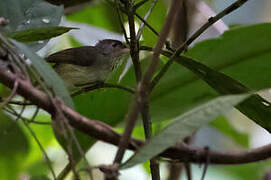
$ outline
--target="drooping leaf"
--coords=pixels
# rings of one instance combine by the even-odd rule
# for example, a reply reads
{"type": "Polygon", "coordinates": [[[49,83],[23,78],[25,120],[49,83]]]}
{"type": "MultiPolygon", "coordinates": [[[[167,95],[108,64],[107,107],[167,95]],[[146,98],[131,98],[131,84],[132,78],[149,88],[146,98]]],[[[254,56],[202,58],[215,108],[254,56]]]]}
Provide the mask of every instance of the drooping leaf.
{"type": "Polygon", "coordinates": [[[59,27],[54,27],[36,28],[19,31],[13,32],[14,33],[9,33],[8,36],[18,41],[25,42],[38,41],[45,40],[58,36],[67,32],[73,29],[77,29],[75,28],[57,26],[59,27]]]}
{"type": "Polygon", "coordinates": [[[157,135],[151,138],[146,145],[141,148],[127,161],[120,167],[123,168],[128,168],[135,165],[146,161],[157,155],[169,147],[173,145],[184,138],[190,135],[199,128],[213,120],[216,117],[222,113],[226,112],[233,108],[233,106],[239,103],[248,97],[250,95],[244,94],[246,95],[235,95],[220,97],[193,109],[178,117],[157,135]]]}
{"type": "MultiPolygon", "coordinates": [[[[249,89],[256,90],[267,88],[271,86],[271,82],[269,78],[271,74],[270,68],[271,66],[270,62],[271,55],[270,51],[271,43],[263,39],[271,39],[271,24],[262,24],[232,29],[226,32],[219,38],[207,40],[199,43],[189,50],[185,55],[191,57],[193,61],[186,62],[180,59],[180,62],[185,68],[178,65],[178,63],[173,63],[169,70],[154,90],[151,97],[151,114],[153,121],[158,120],[171,119],[200,104],[216,97],[220,94],[227,94],[245,92],[249,89]],[[218,75],[217,71],[222,71],[226,75],[218,75]],[[206,80],[207,84],[200,79],[206,80]],[[194,74],[197,70],[198,74],[194,74]]],[[[244,101],[245,106],[237,108],[264,128],[271,127],[269,121],[265,120],[270,114],[268,104],[264,99],[257,95],[255,95],[244,101]],[[254,108],[258,106],[258,110],[254,108]]]]}
{"type": "Polygon", "coordinates": [[[31,61],[32,64],[37,71],[47,84],[54,90],[55,94],[63,100],[65,104],[72,108],[74,107],[72,99],[63,81],[58,75],[52,68],[52,67],[47,64],[44,60],[35,53],[30,50],[27,46],[19,42],[13,40],[12,42],[24,53],[26,57],[28,57],[31,61]]]}
{"type": "MultiPolygon", "coordinates": [[[[175,59],[176,62],[184,66],[196,74],[208,84],[215,90],[219,93],[223,95],[230,94],[237,94],[250,92],[248,88],[236,80],[222,73],[215,71],[208,67],[189,58],[185,57],[180,57],[175,59]]],[[[271,132],[271,124],[268,118],[271,114],[271,104],[260,96],[255,94],[240,104],[236,106],[237,109],[248,117],[255,122],[270,132],[271,132]]]]}
{"type": "MultiPolygon", "coordinates": [[[[0,17],[3,17],[9,20],[9,24],[3,30],[7,33],[13,33],[17,31],[20,31],[35,28],[44,28],[59,25],[63,12],[63,6],[55,6],[45,1],[41,0],[2,0],[0,3],[0,17]]],[[[33,50],[36,51],[46,45],[48,41],[45,41],[41,43],[41,42],[30,43],[26,44],[33,50]]]]}

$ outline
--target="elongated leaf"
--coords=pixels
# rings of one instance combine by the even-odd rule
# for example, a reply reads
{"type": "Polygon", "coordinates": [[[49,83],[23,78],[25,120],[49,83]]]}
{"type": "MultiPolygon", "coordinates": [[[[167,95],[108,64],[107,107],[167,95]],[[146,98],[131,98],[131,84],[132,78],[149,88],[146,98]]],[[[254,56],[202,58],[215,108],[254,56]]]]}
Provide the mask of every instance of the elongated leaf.
{"type": "Polygon", "coordinates": [[[43,59],[29,49],[28,47],[21,43],[13,40],[12,42],[24,53],[26,57],[27,57],[31,60],[32,64],[47,84],[54,90],[55,94],[61,98],[64,102],[67,105],[72,108],[74,107],[72,99],[63,81],[58,75],[52,68],[52,67],[47,64],[43,59]]]}
{"type": "Polygon", "coordinates": [[[220,97],[193,109],[190,111],[178,117],[162,131],[162,132],[155,136],[145,145],[133,156],[126,162],[120,168],[127,168],[143,162],[148,160],[157,155],[169,147],[173,145],[187,136],[191,135],[195,131],[199,128],[213,120],[216,117],[222,113],[226,112],[233,108],[233,106],[239,103],[248,97],[249,95],[235,95],[220,97]]]}
{"type": "Polygon", "coordinates": [[[77,29],[78,28],[64,27],[58,26],[60,27],[54,27],[36,28],[19,31],[13,32],[14,33],[9,33],[8,36],[18,41],[24,42],[28,42],[35,41],[45,40],[58,36],[67,32],[73,29],[77,29]]]}
{"type": "MultiPolygon", "coordinates": [[[[154,90],[151,97],[151,116],[153,121],[157,121],[174,118],[192,108],[198,105],[216,97],[222,94],[230,94],[244,92],[248,89],[257,90],[271,87],[271,82],[269,77],[271,76],[271,42],[264,39],[271,39],[271,24],[260,24],[258,25],[248,26],[234,29],[226,32],[219,38],[207,40],[199,43],[189,50],[185,55],[190,57],[197,62],[186,66],[183,64],[187,62],[180,62],[185,68],[181,66],[177,63],[173,63],[169,70],[154,90]],[[196,75],[194,70],[190,71],[195,64],[194,69],[205,70],[200,66],[208,67],[206,79],[204,77],[205,71],[196,75]],[[224,75],[217,76],[217,71],[223,72],[224,75]],[[208,85],[200,79],[209,80],[208,85]],[[213,69],[212,73],[209,69],[213,69]]],[[[250,106],[243,107],[242,112],[265,128],[270,126],[265,117],[270,117],[268,103],[264,99],[257,95],[255,95],[245,101],[249,102],[250,106]],[[258,109],[254,108],[258,106],[258,109]]]]}
{"type": "MultiPolygon", "coordinates": [[[[184,66],[196,74],[213,88],[219,93],[223,95],[230,94],[237,94],[249,92],[249,89],[242,84],[236,80],[222,73],[215,71],[208,67],[189,58],[185,57],[180,57],[175,59],[175,61],[184,66]]],[[[271,133],[271,124],[268,117],[271,117],[271,104],[260,96],[255,94],[240,104],[235,107],[245,115],[264,128],[271,133]]]]}

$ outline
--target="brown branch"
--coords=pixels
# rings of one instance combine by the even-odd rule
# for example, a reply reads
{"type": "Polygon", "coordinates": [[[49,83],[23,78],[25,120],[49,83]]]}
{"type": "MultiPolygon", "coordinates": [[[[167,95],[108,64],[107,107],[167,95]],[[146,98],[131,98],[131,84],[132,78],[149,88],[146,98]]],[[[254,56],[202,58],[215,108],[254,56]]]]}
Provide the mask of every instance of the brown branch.
{"type": "Polygon", "coordinates": [[[148,96],[149,91],[148,87],[152,77],[155,72],[157,64],[158,64],[158,59],[161,50],[169,32],[169,31],[173,17],[174,18],[176,10],[175,8],[175,4],[178,3],[178,0],[174,0],[171,5],[169,13],[166,19],[163,27],[158,41],[154,51],[153,57],[143,78],[141,82],[138,84],[136,93],[135,98],[131,107],[129,110],[125,119],[126,121],[126,127],[123,135],[120,142],[118,151],[115,157],[114,163],[116,164],[120,164],[124,154],[125,150],[128,145],[131,134],[138,116],[141,109],[141,106],[145,98],[145,100],[149,98],[149,94],[148,96]]]}
{"type": "MultiPolygon", "coordinates": [[[[90,136],[103,141],[114,145],[118,145],[120,141],[121,136],[113,130],[113,128],[106,124],[99,121],[91,120],[79,114],[63,104],[62,103],[61,108],[63,112],[68,119],[70,125],[82,132],[90,136]]],[[[271,144],[265,146],[251,150],[247,152],[221,152],[209,150],[209,162],[213,164],[241,164],[254,162],[264,160],[271,157],[271,144]]],[[[179,161],[180,162],[184,162],[205,163],[207,159],[206,154],[205,148],[201,148],[183,145],[179,147],[172,147],[160,154],[160,156],[166,158],[179,161]]],[[[49,99],[49,97],[42,92],[36,89],[30,84],[26,80],[18,79],[18,88],[17,93],[45,110],[51,114],[54,114],[54,107],[49,99]]],[[[14,83],[16,79],[15,75],[11,73],[1,69],[0,74],[0,82],[11,89],[13,88],[14,83]]],[[[128,148],[131,150],[137,150],[144,145],[144,142],[136,139],[132,139],[129,141],[128,148]]]]}
{"type": "Polygon", "coordinates": [[[128,20],[129,27],[130,33],[130,53],[134,67],[136,79],[138,83],[141,79],[142,73],[139,61],[139,46],[138,41],[136,38],[135,26],[134,11],[135,11],[133,6],[132,3],[127,3],[126,5],[128,20]]]}

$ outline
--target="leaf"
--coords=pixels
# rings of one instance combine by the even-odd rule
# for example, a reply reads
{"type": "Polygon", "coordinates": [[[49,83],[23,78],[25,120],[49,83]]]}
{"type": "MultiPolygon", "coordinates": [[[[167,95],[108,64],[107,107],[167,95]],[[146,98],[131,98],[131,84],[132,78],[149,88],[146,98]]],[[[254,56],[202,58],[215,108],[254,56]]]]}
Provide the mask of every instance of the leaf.
{"type": "Polygon", "coordinates": [[[100,2],[92,6],[87,7],[80,11],[67,16],[67,20],[93,25],[97,27],[103,28],[110,31],[117,32],[122,32],[119,24],[117,12],[115,7],[107,2],[100,2]]]}
{"type": "MultiPolygon", "coordinates": [[[[150,15],[147,21],[151,26],[152,27],[159,33],[159,32],[162,28],[167,12],[167,3],[164,1],[157,1],[157,2],[150,15]]],[[[145,25],[143,32],[142,37],[143,35],[143,41],[144,45],[153,46],[156,44],[157,40],[157,35],[156,35],[146,26],[145,25]]],[[[150,0],[152,1],[147,1],[145,4],[138,9],[137,8],[137,12],[143,19],[148,9],[149,11],[150,4],[154,1],[150,0]]],[[[139,25],[141,22],[139,19],[138,21],[139,25]]]]}
{"type": "Polygon", "coordinates": [[[65,33],[73,29],[78,29],[76,28],[68,27],[64,27],[58,26],[60,27],[54,27],[36,28],[19,31],[13,32],[14,33],[9,33],[8,36],[18,41],[24,42],[37,41],[49,39],[60,35],[65,33]]]}
{"type": "Polygon", "coordinates": [[[56,95],[62,99],[66,105],[72,108],[74,108],[73,102],[67,89],[63,81],[58,75],[52,68],[52,67],[47,64],[43,59],[29,49],[28,47],[21,43],[14,40],[11,41],[25,54],[26,58],[27,57],[31,60],[32,64],[37,71],[47,84],[52,88],[56,95]]]}
{"type": "MultiPolygon", "coordinates": [[[[189,69],[196,74],[219,93],[223,95],[230,94],[237,94],[249,92],[249,89],[242,84],[236,80],[222,73],[213,70],[204,65],[192,60],[192,59],[185,57],[180,57],[175,59],[175,61],[189,69]]],[[[271,124],[268,118],[271,114],[271,104],[267,101],[258,95],[255,94],[240,104],[236,106],[237,109],[256,123],[263,127],[268,131],[271,132],[271,124]]]]}
{"type": "Polygon", "coordinates": [[[217,129],[217,130],[225,135],[240,145],[246,148],[250,147],[249,146],[249,138],[248,134],[244,133],[242,133],[236,130],[224,116],[220,116],[210,123],[210,127],[211,126],[217,129]]]}
{"type": "MultiPolygon", "coordinates": [[[[217,97],[221,94],[230,94],[243,92],[247,92],[248,89],[257,90],[271,87],[271,82],[269,77],[271,76],[271,50],[271,42],[264,39],[271,39],[271,24],[260,24],[258,25],[249,26],[233,29],[226,32],[219,38],[207,40],[197,44],[185,54],[187,57],[179,60],[182,65],[187,68],[180,67],[178,63],[173,63],[165,75],[158,84],[154,90],[151,97],[151,116],[154,121],[158,121],[175,118],[175,117],[200,104],[217,97]],[[195,74],[196,69],[200,69],[197,74],[195,74]],[[216,72],[222,71],[224,75],[216,72]],[[207,77],[204,76],[207,70],[207,77]],[[208,84],[200,80],[205,80],[208,84]],[[209,69],[203,70],[207,67],[209,69]]],[[[257,95],[253,95],[238,107],[241,111],[262,126],[266,128],[271,126],[265,118],[270,116],[269,104],[264,99],[257,95]]]]}
{"type": "Polygon", "coordinates": [[[18,154],[16,153],[25,155],[28,151],[29,149],[29,145],[26,137],[24,133],[17,123],[10,118],[2,112],[0,110],[0,154],[3,158],[4,157],[14,156],[18,154]]]}
{"type": "MultiPolygon", "coordinates": [[[[63,6],[55,6],[43,0],[0,0],[0,17],[4,17],[9,20],[9,24],[3,29],[7,33],[12,33],[18,31],[26,30],[36,28],[44,28],[59,25],[61,18],[63,14],[63,6]]],[[[32,50],[36,51],[46,45],[48,41],[44,41],[42,44],[37,42],[33,43],[29,43],[26,45],[32,49],[32,50]]]]}
{"type": "Polygon", "coordinates": [[[21,167],[22,169],[22,160],[29,152],[29,144],[28,139],[27,139],[25,134],[17,122],[16,122],[6,115],[1,111],[0,112],[0,169],[1,179],[18,179],[18,174],[21,167]]]}
{"type": "Polygon", "coordinates": [[[219,115],[228,111],[232,109],[232,105],[233,106],[239,103],[250,96],[247,94],[243,95],[233,95],[221,97],[215,99],[209,102],[199,106],[189,111],[178,117],[157,135],[151,138],[149,142],[141,148],[127,161],[123,164],[121,166],[122,169],[131,167],[137,164],[142,163],[148,160],[162,152],[169,147],[173,145],[187,136],[191,135],[195,131],[212,120],[219,115]]]}

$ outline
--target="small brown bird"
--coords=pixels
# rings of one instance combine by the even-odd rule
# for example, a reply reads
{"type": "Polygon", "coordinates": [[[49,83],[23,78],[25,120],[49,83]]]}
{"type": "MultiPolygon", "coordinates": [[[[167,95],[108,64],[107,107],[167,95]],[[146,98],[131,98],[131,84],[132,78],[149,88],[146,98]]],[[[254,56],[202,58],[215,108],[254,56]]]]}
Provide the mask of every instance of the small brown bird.
{"type": "Polygon", "coordinates": [[[100,41],[94,46],[85,46],[63,50],[55,53],[44,59],[51,63],[55,63],[54,68],[59,75],[65,82],[69,90],[72,91],[77,88],[82,88],[91,86],[95,86],[96,84],[104,82],[107,78],[110,73],[121,63],[122,56],[129,51],[123,43],[117,40],[109,39],[105,39],[100,41]]]}

